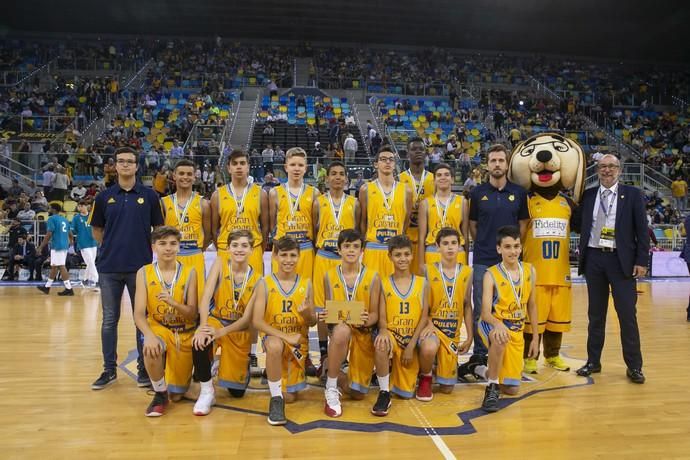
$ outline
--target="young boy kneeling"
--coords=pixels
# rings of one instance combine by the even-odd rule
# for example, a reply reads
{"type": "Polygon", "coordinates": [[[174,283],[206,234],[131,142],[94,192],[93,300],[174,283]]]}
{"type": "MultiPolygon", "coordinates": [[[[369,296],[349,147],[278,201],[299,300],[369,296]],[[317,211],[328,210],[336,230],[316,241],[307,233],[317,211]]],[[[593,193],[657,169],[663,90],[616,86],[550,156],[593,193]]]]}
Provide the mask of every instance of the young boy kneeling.
{"type": "MultiPolygon", "coordinates": [[[[505,226],[498,229],[497,236],[497,250],[502,258],[502,262],[489,268],[484,276],[481,318],[478,325],[480,336],[489,350],[487,375],[488,385],[481,408],[488,412],[497,412],[500,392],[510,395],[517,394],[521,380],[523,364],[524,340],[523,331],[526,315],[532,318],[538,317],[534,296],[534,289],[536,277],[532,264],[520,262],[521,245],[519,228],[513,226],[505,226]]],[[[537,355],[539,346],[537,321],[532,321],[533,338],[529,346],[529,358],[537,355]]]]}

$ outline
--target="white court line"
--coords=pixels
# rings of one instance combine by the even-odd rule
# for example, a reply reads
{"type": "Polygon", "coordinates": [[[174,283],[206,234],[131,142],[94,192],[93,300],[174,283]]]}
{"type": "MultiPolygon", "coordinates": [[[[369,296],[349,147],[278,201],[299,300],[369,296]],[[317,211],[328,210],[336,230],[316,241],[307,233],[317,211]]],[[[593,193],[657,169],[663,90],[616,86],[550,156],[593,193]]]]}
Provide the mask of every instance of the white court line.
{"type": "Polygon", "coordinates": [[[416,400],[408,400],[408,406],[413,414],[418,420],[429,437],[442,455],[445,460],[457,460],[457,458],[443,440],[441,436],[439,436],[428,420],[417,406],[416,400]]]}

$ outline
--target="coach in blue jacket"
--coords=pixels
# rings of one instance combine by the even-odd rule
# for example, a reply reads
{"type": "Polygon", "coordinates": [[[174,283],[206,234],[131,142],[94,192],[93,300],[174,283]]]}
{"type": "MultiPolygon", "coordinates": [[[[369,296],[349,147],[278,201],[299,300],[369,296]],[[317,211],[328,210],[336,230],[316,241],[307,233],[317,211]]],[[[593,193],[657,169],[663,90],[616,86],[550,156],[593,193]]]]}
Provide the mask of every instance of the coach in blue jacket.
{"type": "Polygon", "coordinates": [[[649,236],[642,191],[619,183],[620,163],[616,156],[607,153],[599,160],[597,167],[600,186],[586,190],[583,196],[580,209],[580,225],[581,229],[579,271],[586,278],[589,304],[588,309],[589,324],[587,345],[588,359],[586,364],[576,372],[579,376],[587,376],[601,371],[601,354],[604,343],[609,294],[610,287],[619,321],[624,359],[628,369],[626,375],[632,382],[642,384],[646,380],[642,371],[642,358],[636,312],[637,293],[635,280],[646,275],[649,256],[649,236]]]}

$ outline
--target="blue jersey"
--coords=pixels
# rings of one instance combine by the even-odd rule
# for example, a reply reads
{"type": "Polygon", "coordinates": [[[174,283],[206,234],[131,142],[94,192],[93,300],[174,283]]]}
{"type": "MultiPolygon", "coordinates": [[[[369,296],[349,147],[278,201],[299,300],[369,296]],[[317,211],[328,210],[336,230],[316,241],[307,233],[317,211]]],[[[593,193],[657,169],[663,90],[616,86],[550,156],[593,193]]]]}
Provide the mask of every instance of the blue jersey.
{"type": "Polygon", "coordinates": [[[56,214],[49,217],[47,221],[47,230],[52,233],[50,244],[51,250],[61,251],[64,250],[68,250],[69,246],[69,239],[70,225],[66,218],[56,214]]]}
{"type": "Polygon", "coordinates": [[[77,249],[80,250],[87,248],[97,247],[97,243],[92,234],[92,230],[91,226],[88,222],[88,215],[84,216],[76,213],[71,223],[71,229],[73,234],[77,240],[77,249]]]}

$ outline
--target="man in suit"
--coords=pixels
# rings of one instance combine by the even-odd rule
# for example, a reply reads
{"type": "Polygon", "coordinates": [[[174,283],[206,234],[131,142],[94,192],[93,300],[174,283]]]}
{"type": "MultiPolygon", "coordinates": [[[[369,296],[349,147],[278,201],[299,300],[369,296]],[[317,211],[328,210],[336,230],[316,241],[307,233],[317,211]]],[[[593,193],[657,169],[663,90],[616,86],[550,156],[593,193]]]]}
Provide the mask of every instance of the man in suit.
{"type": "Polygon", "coordinates": [[[576,371],[579,376],[587,376],[601,371],[600,358],[604,343],[605,329],[610,287],[613,296],[614,304],[619,319],[624,360],[628,368],[626,374],[632,382],[642,384],[645,380],[642,370],[642,358],[636,312],[637,293],[635,280],[646,275],[649,256],[649,237],[643,195],[639,189],[619,183],[620,163],[616,156],[607,154],[600,159],[597,165],[600,187],[588,189],[583,195],[580,220],[581,227],[579,272],[586,277],[589,303],[588,310],[589,323],[587,345],[588,359],[586,364],[576,371]]]}
{"type": "MultiPolygon", "coordinates": [[[[30,270],[32,270],[36,252],[35,246],[27,240],[26,234],[20,234],[17,240],[17,244],[13,247],[10,258],[8,268],[10,279],[15,278],[15,270],[22,266],[24,266],[30,270]]],[[[31,272],[28,281],[32,281],[32,271],[31,272]]]]}
{"type": "MultiPolygon", "coordinates": [[[[688,270],[690,273],[690,213],[688,213],[685,218],[684,222],[684,226],[686,238],[685,243],[683,247],[681,252],[681,256],[686,262],[688,266],[688,270]]],[[[689,295],[688,306],[686,311],[687,317],[687,321],[690,322],[690,297],[689,295]]]]}

